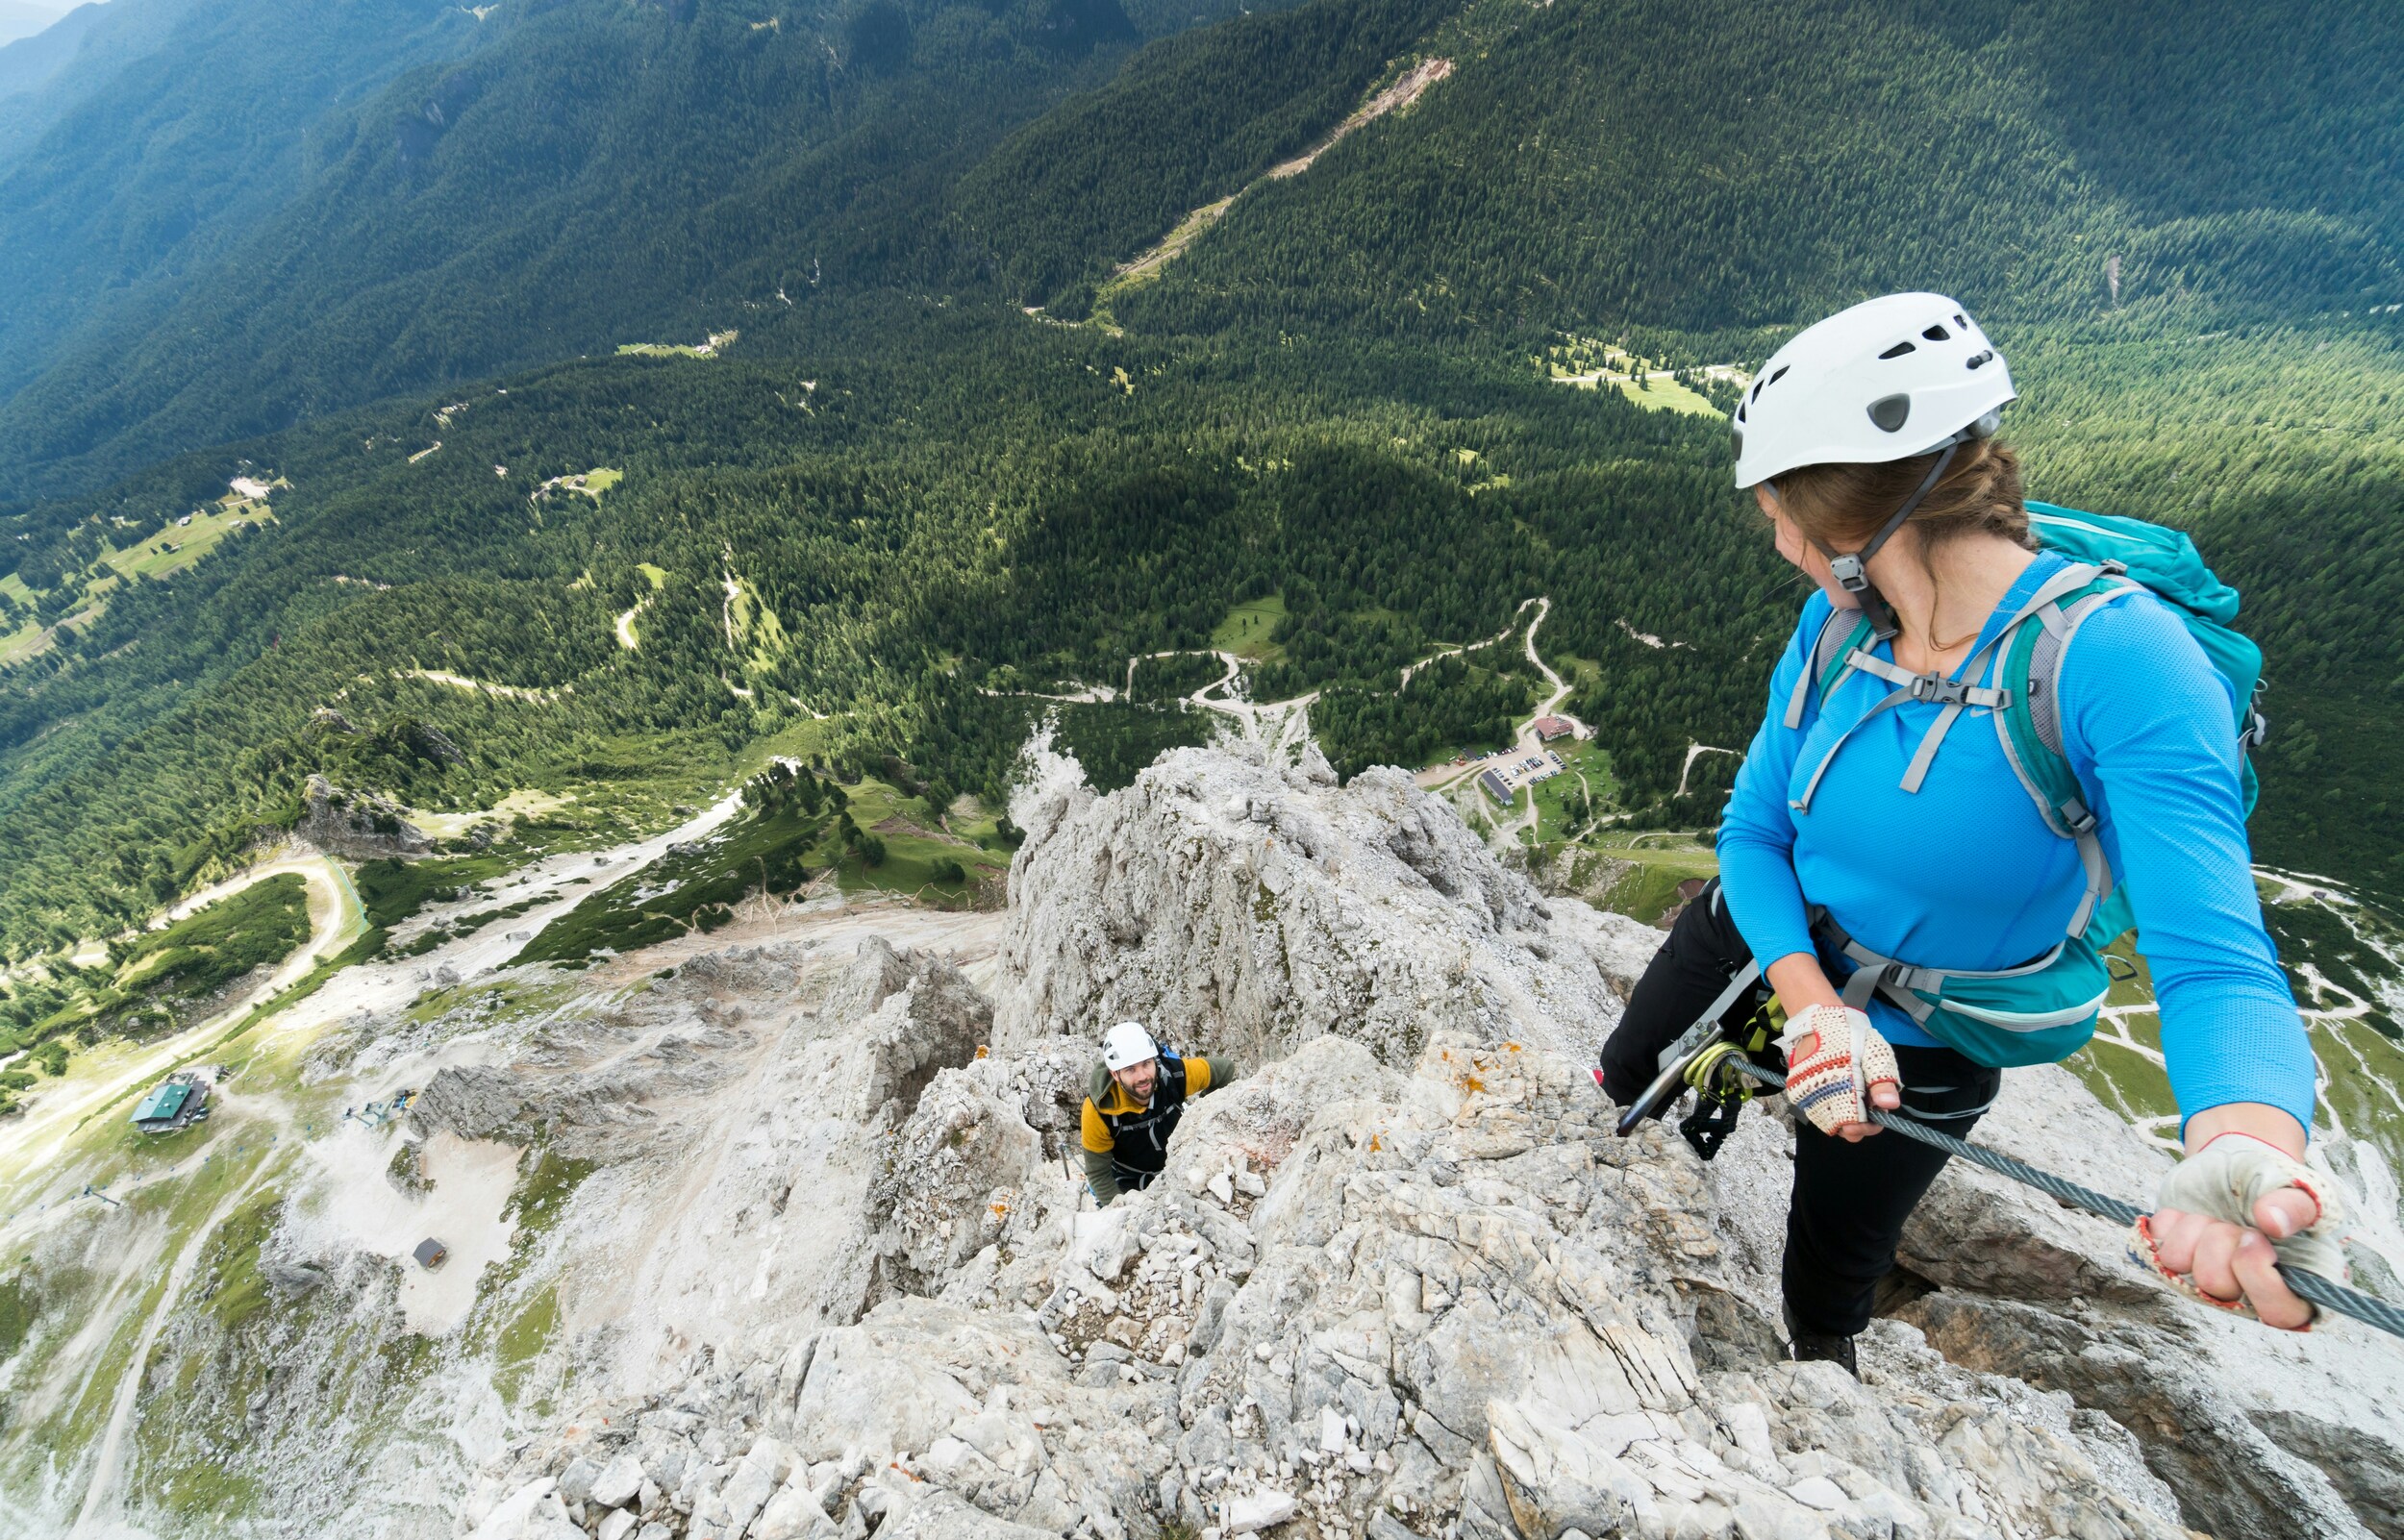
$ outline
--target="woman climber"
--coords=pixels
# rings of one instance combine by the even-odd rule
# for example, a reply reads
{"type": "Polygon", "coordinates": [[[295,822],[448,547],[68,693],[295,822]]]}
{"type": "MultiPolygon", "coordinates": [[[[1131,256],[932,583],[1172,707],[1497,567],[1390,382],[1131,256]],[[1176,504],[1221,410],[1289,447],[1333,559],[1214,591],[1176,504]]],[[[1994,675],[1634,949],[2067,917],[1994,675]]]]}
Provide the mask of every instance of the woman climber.
{"type": "Polygon", "coordinates": [[[2336,1196],[2303,1161],[2315,1100],[2314,1056],[2261,917],[2243,823],[2252,782],[2243,749],[2262,729],[2249,701],[2260,654],[2225,626],[2237,604],[2174,531],[2023,502],[2016,456],[1992,435],[2015,392],[2002,358],[1955,301],[1921,292],[1866,302],[1805,330],[1771,358],[1735,412],[1737,487],[1751,490],[1783,557],[1817,584],[1772,676],[1767,712],[1740,769],[1718,838],[1722,878],[1680,916],[1603,1052],[1600,1079],[1624,1106],[1655,1080],[1662,1052],[1724,997],[1750,1015],[1738,977],[1762,980],[1785,1008],[1789,1101],[1800,1114],[1781,1283],[1793,1354],[1848,1368],[1904,1224],[1947,1156],[1878,1131],[1866,1108],[1896,1109],[1963,1136],[1998,1093],[2002,1067],[2061,1059],[2088,1039],[2111,981],[2102,949],[2133,926],[2152,975],[2186,1157],[2166,1180],[2137,1249],[2187,1292],[2286,1329],[2308,1328],[2315,1311],[2283,1284],[2276,1261],[2343,1279],[2336,1196]]]}

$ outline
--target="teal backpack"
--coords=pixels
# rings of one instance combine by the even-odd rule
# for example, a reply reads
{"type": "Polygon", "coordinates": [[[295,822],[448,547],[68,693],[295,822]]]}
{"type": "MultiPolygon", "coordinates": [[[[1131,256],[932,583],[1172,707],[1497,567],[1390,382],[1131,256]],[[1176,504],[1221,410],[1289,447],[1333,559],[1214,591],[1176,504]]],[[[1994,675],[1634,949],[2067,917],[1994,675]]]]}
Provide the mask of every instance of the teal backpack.
{"type": "MultiPolygon", "coordinates": [[[[2267,726],[2256,708],[2262,658],[2258,646],[2232,629],[2241,599],[2205,565],[2186,534],[2151,523],[2030,502],[2025,507],[2041,546],[2071,562],[2050,579],[1955,672],[1975,680],[2000,649],[1992,688],[1907,671],[1871,654],[1875,629],[1858,610],[1833,610],[1788,704],[1784,724],[1792,730],[1852,671],[1885,679],[1895,688],[1833,744],[1791,807],[1802,815],[1838,751],[1863,722],[1906,702],[1930,701],[1944,707],[1911,760],[1901,787],[1916,792],[1942,740],[1966,709],[1986,709],[2007,759],[2050,830],[2077,845],[2087,888],[2061,942],[2043,956],[2013,968],[1984,972],[1928,969],[1877,954],[1816,912],[1821,943],[1858,964],[1841,992],[1846,1004],[1862,1009],[1873,993],[1887,999],[1933,1034],[1979,1062],[1999,1067],[2056,1061],[2090,1038],[2112,981],[2102,951],[2135,927],[2126,888],[2116,889],[2082,788],[2065,755],[2056,687],[2062,658],[2087,617],[2141,586],[2166,602],[2182,620],[2232,690],[2234,737],[2247,751],[2262,742],[2267,726]]],[[[2259,787],[2251,762],[2241,757],[2243,807],[2250,814],[2259,787]]]]}

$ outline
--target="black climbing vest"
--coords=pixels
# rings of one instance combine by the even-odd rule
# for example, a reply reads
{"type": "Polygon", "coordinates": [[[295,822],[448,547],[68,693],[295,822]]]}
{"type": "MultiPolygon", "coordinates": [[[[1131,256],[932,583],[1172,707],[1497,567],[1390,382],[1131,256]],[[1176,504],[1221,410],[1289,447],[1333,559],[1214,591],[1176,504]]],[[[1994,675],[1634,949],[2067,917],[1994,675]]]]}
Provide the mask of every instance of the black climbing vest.
{"type": "Polygon", "coordinates": [[[1103,1096],[1092,1098],[1094,1108],[1113,1137],[1112,1159],[1123,1185],[1142,1186],[1164,1168],[1167,1144],[1179,1123],[1187,1097],[1188,1078],[1185,1060],[1163,1049],[1159,1056],[1159,1069],[1149,1105],[1139,1109],[1117,1112],[1107,1110],[1107,1105],[1121,1102],[1127,1094],[1106,1071],[1103,1096]],[[1130,1173],[1139,1177],[1140,1180],[1129,1183],[1130,1173]]]}

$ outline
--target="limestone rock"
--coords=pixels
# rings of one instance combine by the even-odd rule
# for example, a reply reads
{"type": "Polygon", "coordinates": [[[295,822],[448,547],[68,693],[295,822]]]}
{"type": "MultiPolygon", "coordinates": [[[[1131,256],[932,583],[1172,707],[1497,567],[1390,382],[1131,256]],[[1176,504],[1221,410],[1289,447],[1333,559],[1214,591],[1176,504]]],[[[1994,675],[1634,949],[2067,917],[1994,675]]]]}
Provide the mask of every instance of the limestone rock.
{"type": "Polygon", "coordinates": [[[305,789],[302,811],[293,829],[294,837],[328,854],[357,859],[421,855],[433,850],[434,837],[408,820],[401,806],[378,794],[338,787],[320,775],[312,774],[305,789]]]}
{"type": "Polygon", "coordinates": [[[999,1016],[1002,1043],[1020,1048],[1062,1033],[1087,1038],[1098,1021],[1139,1018],[1175,1045],[1259,1060],[1333,1031],[1364,1043],[1388,1063],[1409,1064],[1439,1031],[1472,1041],[1590,1042],[1616,1020],[1619,994],[1605,979],[1597,956],[1624,967],[1633,948],[1612,942],[1619,931],[1645,929],[1575,904],[1547,907],[1525,878],[1505,870],[1449,807],[1395,770],[1368,770],[1342,788],[1224,751],[1176,750],[1122,792],[1098,800],[1079,787],[1054,791],[1013,867],[999,1016]]]}
{"type": "MultiPolygon", "coordinates": [[[[1605,964],[1625,975],[1653,944],[1494,865],[1442,805],[1374,772],[1340,789],[1312,766],[1182,750],[1109,799],[1054,786],[1029,811],[990,1014],[953,960],[876,943],[839,961],[791,946],[706,955],[635,996],[485,1035],[427,1087],[428,1118],[505,1131],[533,1126],[600,1162],[546,1243],[584,1262],[552,1274],[564,1320],[605,1320],[572,1349],[589,1405],[491,1454],[459,1512],[512,1534],[565,1512],[557,1483],[590,1483],[583,1519],[653,1540],[1070,1535],[1133,1540],[1165,1527],[1387,1540],[1734,1537],[2179,1539],[2189,1526],[2223,1535],[2393,1533],[2397,1355],[2355,1332],[2281,1339],[2170,1300],[2118,1259],[2116,1233],[1974,1172],[1949,1172],[1914,1224],[1894,1309],[1861,1339],[1863,1377],[1779,1361],[1776,1287],[1791,1136],[1757,1108],[1711,1167],[1657,1125],[1621,1141],[1584,1070],[1618,1007],[1605,964]],[[1093,1023],[1145,1014],[1185,1046],[1235,1052],[1245,1074],[1189,1107],[1161,1180],[1096,1212],[1072,1164],[1093,1023]]],[[[2016,1072],[1980,1136],[2102,1189],[2144,1197],[2157,1159],[2066,1075],[2016,1072]]]]}
{"type": "MultiPolygon", "coordinates": [[[[2395,1484],[2378,1474],[2404,1468],[2404,1425],[2390,1390],[2404,1363],[2392,1341],[2348,1326],[2282,1340],[2254,1325],[2194,1308],[2129,1264],[2121,1228],[2059,1206],[1993,1174],[1955,1161],[1915,1216],[1902,1248],[1906,1266],[1945,1287],[1902,1309],[1953,1360],[2063,1392],[2132,1430],[2151,1470],[2179,1494],[2191,1525],[2230,1540],[2308,1531],[2328,1536],[2394,1531],[2395,1484]]],[[[1979,1140],[2098,1188],[2147,1202],[2169,1162],[2055,1065],[2008,1075],[2005,1096],[1978,1129],[1979,1140]]]]}
{"type": "Polygon", "coordinates": [[[830,1012],[874,998],[877,1002],[860,1031],[869,1058],[857,1086],[855,1112],[864,1121],[889,1101],[906,1116],[939,1070],[966,1064],[992,1034],[992,1006],[949,961],[919,952],[896,953],[888,943],[873,937],[861,943],[860,956],[830,1001],[830,1012]]]}
{"type": "Polygon", "coordinates": [[[1226,1504],[1222,1514],[1222,1523],[1225,1532],[1232,1535],[1252,1533],[1287,1522],[1297,1512],[1297,1503],[1291,1496],[1275,1490],[1263,1490],[1252,1495],[1233,1500],[1226,1504]]]}
{"type": "Polygon", "coordinates": [[[1055,1531],[997,1519],[946,1491],[936,1490],[917,1502],[894,1529],[895,1540],[1055,1540],[1055,1531]]]}
{"type": "Polygon", "coordinates": [[[639,1460],[630,1452],[622,1452],[602,1467],[592,1479],[588,1501],[604,1507],[622,1507],[637,1496],[643,1478],[643,1472],[639,1460]]]}

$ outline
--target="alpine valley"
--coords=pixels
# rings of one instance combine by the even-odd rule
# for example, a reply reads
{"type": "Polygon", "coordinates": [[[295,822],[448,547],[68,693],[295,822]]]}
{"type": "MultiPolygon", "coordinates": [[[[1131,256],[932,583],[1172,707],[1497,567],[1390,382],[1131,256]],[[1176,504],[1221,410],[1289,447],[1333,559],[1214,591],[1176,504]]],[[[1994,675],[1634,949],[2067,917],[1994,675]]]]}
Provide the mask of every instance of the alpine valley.
{"type": "MultiPolygon", "coordinates": [[[[2004,422],[2036,498],[2179,526],[2234,586],[2266,659],[2256,876],[2323,1075],[2313,1158],[2351,1200],[2356,1285],[2404,1304],[2404,14],[2387,0],[109,0],[0,46],[0,1535],[656,1540],[1678,1537],[2404,1536],[2404,1350],[2356,1326],[2289,1340],[2194,1308],[2130,1267],[2119,1232],[1991,1177],[1951,1169],[1917,1216],[1854,1379],[1775,1358],[1787,1131],[1758,1110],[1710,1166],[1659,1128],[1619,1141],[1585,1073],[1672,912],[1715,868],[1711,832],[1804,593],[1728,479],[1728,416],[1761,360],[1806,321],[1886,290],[1939,288],[1976,310],[2023,391],[2004,422]],[[1098,1213],[1070,1171],[1093,1033],[1129,1014],[1245,1072],[1189,1114],[1163,1181],[1098,1213]]],[[[1980,1138],[2111,1194],[2150,1197],[2176,1129],[2139,936],[2095,1040],[2062,1070],[2017,1072],[1980,1138]]]]}

